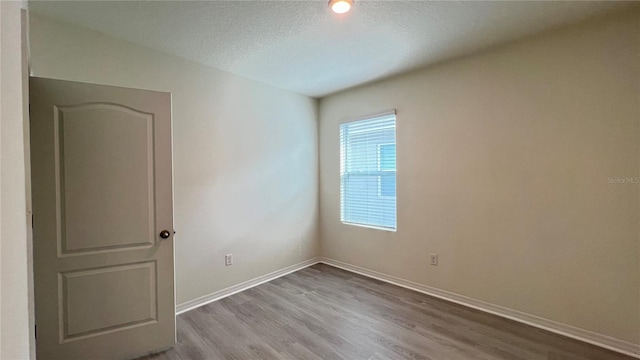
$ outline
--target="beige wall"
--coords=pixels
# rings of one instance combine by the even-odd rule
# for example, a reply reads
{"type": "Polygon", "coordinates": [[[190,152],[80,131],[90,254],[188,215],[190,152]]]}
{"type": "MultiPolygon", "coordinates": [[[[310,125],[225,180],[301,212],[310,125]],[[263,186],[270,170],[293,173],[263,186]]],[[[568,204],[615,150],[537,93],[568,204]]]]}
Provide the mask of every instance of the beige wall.
{"type": "Polygon", "coordinates": [[[0,1],[0,185],[0,241],[0,359],[28,359],[36,354],[30,353],[33,337],[33,323],[29,316],[30,292],[30,276],[28,251],[29,247],[27,227],[27,188],[24,145],[27,108],[26,90],[28,69],[26,51],[23,40],[26,36],[26,12],[22,13],[21,9],[27,5],[22,2],[10,2],[0,1]]]}
{"type": "Polygon", "coordinates": [[[218,70],[134,45],[90,31],[57,22],[31,14],[30,33],[33,74],[37,76],[171,92],[173,97],[174,155],[177,304],[181,303],[318,256],[317,218],[317,105],[314,99],[281,90],[218,70]],[[224,267],[224,254],[234,254],[234,266],[224,267]]]}
{"type": "Polygon", "coordinates": [[[320,103],[320,213],[322,254],[326,257],[631,342],[640,344],[639,184],[608,184],[608,177],[639,178],[640,64],[640,33],[638,12],[589,22],[324,98],[320,103]],[[398,228],[396,233],[340,224],[339,197],[339,120],[397,108],[397,180],[398,228]],[[439,253],[439,266],[429,266],[428,254],[439,253]]]}

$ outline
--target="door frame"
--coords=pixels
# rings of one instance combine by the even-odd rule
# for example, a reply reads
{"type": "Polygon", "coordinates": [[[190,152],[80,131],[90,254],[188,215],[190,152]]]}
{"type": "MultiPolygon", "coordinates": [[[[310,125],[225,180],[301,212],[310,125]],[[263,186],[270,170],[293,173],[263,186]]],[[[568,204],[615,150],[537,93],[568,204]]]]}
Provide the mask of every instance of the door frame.
{"type": "Polygon", "coordinates": [[[11,282],[2,283],[2,303],[10,308],[1,315],[11,312],[10,316],[3,318],[3,323],[13,329],[11,336],[1,338],[2,348],[9,356],[19,356],[23,358],[35,359],[35,324],[33,270],[33,247],[31,223],[31,197],[29,113],[29,76],[30,72],[28,30],[28,3],[24,0],[17,2],[1,2],[0,7],[0,15],[2,19],[2,40],[0,44],[3,60],[0,72],[3,82],[9,85],[1,93],[2,103],[2,136],[11,140],[3,143],[3,166],[2,179],[12,186],[11,190],[2,192],[2,203],[5,208],[2,214],[2,221],[7,223],[8,233],[4,239],[2,257],[11,260],[2,262],[2,270],[11,274],[11,282]]]}

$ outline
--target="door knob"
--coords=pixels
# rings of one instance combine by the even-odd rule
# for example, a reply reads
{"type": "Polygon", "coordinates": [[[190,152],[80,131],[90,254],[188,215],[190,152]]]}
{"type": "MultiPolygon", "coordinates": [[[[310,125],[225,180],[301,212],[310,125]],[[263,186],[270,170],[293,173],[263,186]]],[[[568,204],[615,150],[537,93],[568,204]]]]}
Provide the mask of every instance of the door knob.
{"type": "Polygon", "coordinates": [[[161,234],[159,234],[162,239],[166,239],[170,237],[170,232],[168,230],[164,230],[159,233],[161,234]]]}

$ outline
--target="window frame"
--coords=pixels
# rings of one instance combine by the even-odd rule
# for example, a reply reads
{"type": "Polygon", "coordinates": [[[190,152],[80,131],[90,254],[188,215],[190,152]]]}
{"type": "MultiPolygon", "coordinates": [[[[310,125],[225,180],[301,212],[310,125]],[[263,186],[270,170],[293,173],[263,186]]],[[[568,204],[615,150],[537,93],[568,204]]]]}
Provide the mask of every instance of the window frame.
{"type": "Polygon", "coordinates": [[[397,185],[397,135],[398,117],[395,109],[374,114],[350,118],[342,118],[338,123],[339,149],[339,186],[338,190],[339,195],[340,217],[340,221],[342,224],[392,232],[397,232],[398,225],[397,218],[398,220],[397,211],[398,207],[397,186],[395,196],[389,196],[381,195],[380,175],[378,181],[378,189],[377,194],[380,199],[389,199],[393,198],[395,202],[395,209],[394,213],[395,219],[393,226],[376,225],[372,224],[353,222],[345,219],[345,202],[343,196],[347,195],[344,192],[346,188],[344,183],[349,177],[346,161],[346,149],[343,148],[344,144],[341,134],[343,124],[367,120],[371,120],[388,116],[394,116],[394,125],[389,127],[394,127],[394,143],[386,142],[381,144],[377,144],[376,155],[377,157],[376,162],[378,171],[391,171],[395,173],[397,185]],[[395,170],[380,170],[380,150],[379,145],[396,145],[396,166],[395,170]]]}

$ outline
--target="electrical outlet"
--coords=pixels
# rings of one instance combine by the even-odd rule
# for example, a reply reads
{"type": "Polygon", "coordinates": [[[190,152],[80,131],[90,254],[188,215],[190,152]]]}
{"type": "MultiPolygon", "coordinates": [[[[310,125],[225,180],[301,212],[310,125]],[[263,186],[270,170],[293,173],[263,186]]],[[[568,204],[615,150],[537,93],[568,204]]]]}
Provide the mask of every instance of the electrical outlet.
{"type": "Polygon", "coordinates": [[[232,254],[228,254],[226,255],[225,256],[225,266],[231,266],[233,263],[233,256],[232,254]]]}
{"type": "Polygon", "coordinates": [[[436,254],[430,254],[430,264],[434,266],[437,266],[438,264],[438,255],[436,254]]]}

